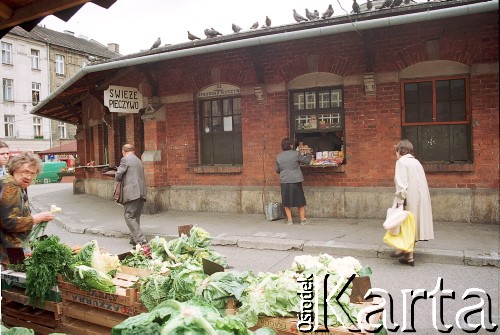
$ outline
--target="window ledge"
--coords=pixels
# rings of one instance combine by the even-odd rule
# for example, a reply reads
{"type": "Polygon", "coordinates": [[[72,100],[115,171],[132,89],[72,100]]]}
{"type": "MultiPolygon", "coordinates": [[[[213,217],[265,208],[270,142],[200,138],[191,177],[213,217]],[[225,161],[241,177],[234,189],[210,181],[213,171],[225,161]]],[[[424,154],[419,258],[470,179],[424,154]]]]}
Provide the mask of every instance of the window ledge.
{"type": "Polygon", "coordinates": [[[199,174],[233,174],[242,173],[242,166],[233,166],[219,165],[209,166],[203,165],[201,166],[197,166],[193,168],[193,172],[199,174]]]}
{"type": "Polygon", "coordinates": [[[303,168],[305,173],[307,174],[314,173],[344,173],[346,172],[345,168],[345,164],[343,164],[338,166],[334,166],[308,165],[301,165],[301,168],[303,168]]]}
{"type": "Polygon", "coordinates": [[[425,172],[430,172],[428,173],[437,172],[473,172],[474,170],[474,165],[471,163],[421,163],[424,168],[425,172]]]}

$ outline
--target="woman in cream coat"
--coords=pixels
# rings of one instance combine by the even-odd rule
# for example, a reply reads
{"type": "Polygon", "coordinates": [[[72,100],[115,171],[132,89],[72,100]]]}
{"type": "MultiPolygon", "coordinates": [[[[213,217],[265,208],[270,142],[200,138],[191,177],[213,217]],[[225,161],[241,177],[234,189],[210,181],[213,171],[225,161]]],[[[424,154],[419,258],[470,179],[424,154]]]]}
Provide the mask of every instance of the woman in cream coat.
{"type": "MultiPolygon", "coordinates": [[[[421,241],[434,239],[433,221],[430,194],[424,170],[419,161],[412,155],[413,151],[413,145],[409,140],[403,139],[395,146],[397,159],[395,169],[396,202],[400,204],[405,204],[405,209],[410,211],[414,214],[415,222],[415,241],[421,241]]],[[[407,253],[396,251],[393,256],[401,256],[404,254],[405,257],[399,260],[400,263],[414,266],[413,252],[407,253]]]]}

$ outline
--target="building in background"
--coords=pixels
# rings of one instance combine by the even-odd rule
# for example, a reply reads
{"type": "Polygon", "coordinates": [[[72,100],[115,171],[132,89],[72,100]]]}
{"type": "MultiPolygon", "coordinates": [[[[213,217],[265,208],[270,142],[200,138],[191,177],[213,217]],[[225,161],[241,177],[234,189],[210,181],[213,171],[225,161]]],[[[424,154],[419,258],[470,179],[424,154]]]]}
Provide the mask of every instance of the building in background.
{"type": "Polygon", "coordinates": [[[2,59],[0,76],[2,80],[2,92],[0,98],[0,138],[9,144],[12,151],[31,151],[36,152],[48,149],[54,146],[59,146],[75,140],[76,126],[59,121],[52,120],[30,114],[30,110],[80,69],[93,61],[109,59],[119,56],[118,46],[112,43],[107,46],[83,36],[76,37],[72,32],[58,32],[38,25],[29,32],[19,27],[15,27],[1,39],[2,59]]]}
{"type": "Polygon", "coordinates": [[[439,221],[499,224],[499,51],[498,0],[463,0],[422,3],[254,30],[162,47],[87,66],[33,109],[32,114],[78,124],[75,193],[88,193],[112,199],[114,181],[102,174],[104,167],[119,165],[121,144],[133,143],[145,166],[148,190],[145,212],[154,213],[167,210],[239,213],[263,213],[265,202],[279,200],[280,182],[274,169],[282,138],[289,136],[309,147],[316,155],[343,158],[339,165],[309,165],[303,167],[308,216],[315,217],[340,218],[383,220],[394,197],[394,145],[402,138],[409,138],[415,146],[415,154],[424,167],[431,192],[434,220],[439,221]],[[332,149],[325,149],[323,136],[329,137],[332,149]]]}

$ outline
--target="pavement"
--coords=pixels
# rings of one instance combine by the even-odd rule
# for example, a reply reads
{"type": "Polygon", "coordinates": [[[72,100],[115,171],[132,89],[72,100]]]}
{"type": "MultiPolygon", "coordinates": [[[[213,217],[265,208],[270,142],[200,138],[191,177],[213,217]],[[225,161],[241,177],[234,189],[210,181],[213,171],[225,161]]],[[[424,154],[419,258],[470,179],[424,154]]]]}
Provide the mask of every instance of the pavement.
{"type": "MultiPolygon", "coordinates": [[[[312,224],[303,226],[298,223],[298,218],[294,218],[294,224],[290,226],[285,224],[285,220],[267,221],[264,214],[240,214],[228,213],[168,211],[152,215],[143,214],[141,218],[141,228],[148,239],[158,236],[169,239],[178,237],[178,226],[197,225],[210,233],[213,245],[234,246],[241,248],[302,251],[308,254],[328,253],[334,256],[345,256],[379,258],[388,258],[392,249],[381,241],[385,232],[382,226],[383,220],[361,219],[309,218],[312,224]]],[[[434,222],[435,240],[417,243],[415,251],[415,263],[426,262],[449,264],[461,264],[471,266],[489,266],[500,267],[500,225],[476,224],[453,222],[434,222]]],[[[57,214],[54,223],[72,233],[91,234],[130,239],[130,235],[123,216],[123,207],[112,200],[86,194],[73,194],[72,184],[59,184],[48,193],[34,192],[30,193],[30,201],[35,211],[46,211],[53,204],[62,208],[62,212],[57,214]]],[[[34,187],[43,187],[52,185],[32,185],[30,191],[34,187]]]]}

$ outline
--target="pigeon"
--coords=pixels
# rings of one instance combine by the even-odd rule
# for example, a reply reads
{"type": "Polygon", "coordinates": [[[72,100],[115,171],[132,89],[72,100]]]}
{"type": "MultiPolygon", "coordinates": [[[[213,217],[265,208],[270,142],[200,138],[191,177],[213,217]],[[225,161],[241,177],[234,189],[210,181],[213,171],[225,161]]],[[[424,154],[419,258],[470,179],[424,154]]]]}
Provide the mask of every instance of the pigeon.
{"type": "Polygon", "coordinates": [[[232,25],[232,29],[234,33],[237,33],[241,31],[243,29],[237,25],[233,23],[232,25]]]}
{"type": "Polygon", "coordinates": [[[314,15],[316,18],[317,19],[321,18],[320,17],[319,11],[318,10],[314,10],[314,15]]]}
{"type": "Polygon", "coordinates": [[[196,40],[200,40],[201,39],[188,31],[188,39],[192,41],[196,40]]]}
{"type": "Polygon", "coordinates": [[[385,0],[380,8],[380,10],[385,8],[389,8],[392,3],[393,0],[385,0]]]}
{"type": "Polygon", "coordinates": [[[334,10],[331,4],[330,4],[327,10],[322,14],[321,18],[324,19],[330,18],[333,15],[334,11],[334,10]]]}
{"type": "Polygon", "coordinates": [[[271,25],[271,20],[267,15],[265,21],[265,26],[268,27],[272,26],[271,25]]]}
{"type": "Polygon", "coordinates": [[[390,8],[396,7],[401,5],[403,1],[404,0],[394,0],[390,6],[390,8]]]}
{"type": "Polygon", "coordinates": [[[211,28],[209,29],[205,29],[204,32],[207,38],[213,38],[218,36],[219,35],[223,36],[222,35],[222,34],[214,29],[215,28],[211,28]]]}
{"type": "Polygon", "coordinates": [[[352,9],[354,13],[359,14],[360,14],[361,10],[360,12],[360,7],[358,3],[357,4],[356,0],[353,0],[353,2],[352,9]]]}
{"type": "Polygon", "coordinates": [[[367,10],[371,10],[373,8],[373,4],[371,0],[367,0],[366,5],[367,10]]]}
{"type": "Polygon", "coordinates": [[[151,47],[150,50],[151,50],[160,46],[161,42],[161,40],[159,36],[158,38],[151,47]]]}
{"type": "Polygon", "coordinates": [[[99,59],[95,56],[91,55],[87,55],[86,57],[89,62],[94,62],[98,60],[99,59]]]}
{"type": "Polygon", "coordinates": [[[404,0],[404,4],[406,5],[410,5],[411,0],[404,0]]]}
{"type": "Polygon", "coordinates": [[[297,13],[295,9],[293,9],[293,16],[296,21],[296,22],[307,21],[309,20],[305,18],[304,17],[297,13]]]}
{"type": "Polygon", "coordinates": [[[305,14],[307,18],[308,19],[312,21],[312,20],[316,19],[316,18],[312,12],[310,12],[306,7],[305,12],[305,14]]]}
{"type": "Polygon", "coordinates": [[[251,29],[257,29],[259,25],[258,21],[254,23],[250,28],[251,29]]]}

